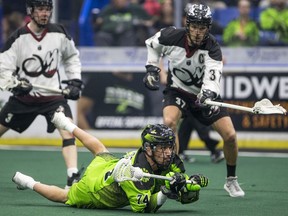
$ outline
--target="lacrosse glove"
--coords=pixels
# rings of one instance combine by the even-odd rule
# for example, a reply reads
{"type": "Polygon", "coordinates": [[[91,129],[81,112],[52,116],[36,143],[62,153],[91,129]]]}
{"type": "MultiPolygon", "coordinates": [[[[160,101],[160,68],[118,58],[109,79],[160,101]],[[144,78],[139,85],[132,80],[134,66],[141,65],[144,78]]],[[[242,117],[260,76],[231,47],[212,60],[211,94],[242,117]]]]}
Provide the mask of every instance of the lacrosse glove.
{"type": "Polygon", "coordinates": [[[163,194],[167,196],[170,199],[176,199],[176,201],[179,197],[178,194],[181,189],[185,186],[186,182],[185,174],[181,173],[178,173],[170,172],[165,175],[168,177],[172,177],[172,180],[165,180],[165,185],[161,186],[161,188],[160,188],[163,194]]]}
{"type": "Polygon", "coordinates": [[[19,78],[17,79],[18,83],[16,87],[15,85],[15,87],[11,89],[11,92],[14,94],[12,95],[19,96],[23,96],[29,94],[29,93],[33,88],[32,84],[30,83],[28,79],[24,78],[19,78]]]}
{"type": "Polygon", "coordinates": [[[197,174],[190,176],[190,178],[189,179],[198,184],[201,188],[203,187],[207,187],[209,182],[209,179],[205,176],[201,174],[197,174]]]}
{"type": "Polygon", "coordinates": [[[146,74],[144,78],[143,77],[143,81],[145,85],[145,87],[151,90],[159,90],[159,85],[156,83],[159,83],[160,79],[160,75],[159,74],[161,70],[157,67],[152,65],[146,65],[146,74]]]}
{"type": "Polygon", "coordinates": [[[202,112],[205,117],[208,118],[213,117],[211,116],[219,114],[220,110],[221,109],[217,106],[210,106],[205,104],[205,101],[208,100],[215,100],[217,98],[217,94],[211,90],[203,89],[202,92],[197,95],[196,105],[197,105],[202,108],[202,112]]]}
{"type": "Polygon", "coordinates": [[[190,179],[193,183],[192,184],[188,183],[180,190],[177,201],[181,202],[182,204],[186,204],[195,202],[200,199],[199,198],[200,189],[207,186],[209,181],[208,182],[208,178],[201,174],[198,174],[190,176],[189,181],[190,179]]]}
{"type": "Polygon", "coordinates": [[[63,90],[64,94],[64,97],[67,99],[76,100],[80,98],[80,93],[83,88],[83,82],[79,79],[73,79],[69,80],[66,80],[62,81],[63,84],[67,84],[67,87],[63,90]]]}

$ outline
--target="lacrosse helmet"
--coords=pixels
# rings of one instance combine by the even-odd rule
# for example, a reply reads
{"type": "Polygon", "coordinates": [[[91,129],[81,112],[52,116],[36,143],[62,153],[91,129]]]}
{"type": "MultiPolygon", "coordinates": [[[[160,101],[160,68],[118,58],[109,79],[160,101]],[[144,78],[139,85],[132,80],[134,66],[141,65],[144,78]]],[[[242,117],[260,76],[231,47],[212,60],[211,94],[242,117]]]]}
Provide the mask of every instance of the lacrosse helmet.
{"type": "Polygon", "coordinates": [[[190,36],[190,33],[189,28],[190,24],[195,24],[207,26],[208,30],[206,33],[202,42],[206,40],[209,36],[209,30],[211,27],[213,19],[212,18],[212,14],[210,9],[209,6],[202,4],[187,4],[185,8],[186,18],[186,31],[189,36],[190,36]]]}
{"type": "Polygon", "coordinates": [[[147,125],[144,129],[141,135],[142,145],[143,150],[146,151],[148,146],[149,147],[150,147],[152,151],[152,159],[157,165],[159,169],[167,168],[168,167],[165,167],[170,165],[175,155],[174,151],[175,145],[175,136],[174,132],[170,128],[163,124],[156,124],[154,125],[147,125]],[[154,156],[154,152],[157,146],[166,147],[172,148],[172,153],[169,164],[164,165],[157,162],[154,156]]]}
{"type": "MultiPolygon", "coordinates": [[[[32,16],[33,10],[34,12],[35,7],[45,6],[49,6],[47,7],[51,8],[51,12],[53,10],[53,0],[26,0],[26,9],[27,13],[31,18],[32,19],[33,19],[38,26],[39,27],[43,28],[47,25],[46,24],[42,24],[38,23],[35,19],[36,18],[32,16]]],[[[51,15],[49,19],[51,18],[52,14],[52,12],[51,15]]]]}

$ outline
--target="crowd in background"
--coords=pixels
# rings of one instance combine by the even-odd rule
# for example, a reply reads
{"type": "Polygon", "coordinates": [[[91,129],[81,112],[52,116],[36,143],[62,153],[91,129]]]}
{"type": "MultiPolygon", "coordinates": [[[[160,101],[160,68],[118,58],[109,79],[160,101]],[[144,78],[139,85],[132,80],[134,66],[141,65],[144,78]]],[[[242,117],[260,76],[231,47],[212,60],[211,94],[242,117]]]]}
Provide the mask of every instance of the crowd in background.
{"type": "MultiPolygon", "coordinates": [[[[213,13],[214,23],[211,29],[211,33],[215,35],[221,45],[226,46],[282,46],[288,44],[288,5],[287,0],[227,0],[217,1],[185,0],[182,5],[185,6],[189,3],[203,2],[209,5],[213,13]],[[224,16],[226,21],[221,20],[224,16]]],[[[160,29],[175,24],[174,0],[107,0],[102,8],[93,9],[90,13],[95,13],[91,22],[94,32],[94,46],[144,46],[145,39],[152,35],[160,29]]],[[[12,32],[20,26],[27,22],[25,7],[25,1],[13,0],[2,0],[2,32],[1,39],[3,43],[12,32]]],[[[63,24],[69,30],[77,44],[78,38],[78,21],[81,10],[81,5],[85,2],[82,0],[73,1],[73,4],[66,4],[64,0],[57,0],[59,10],[57,18],[59,22],[63,24]]]]}

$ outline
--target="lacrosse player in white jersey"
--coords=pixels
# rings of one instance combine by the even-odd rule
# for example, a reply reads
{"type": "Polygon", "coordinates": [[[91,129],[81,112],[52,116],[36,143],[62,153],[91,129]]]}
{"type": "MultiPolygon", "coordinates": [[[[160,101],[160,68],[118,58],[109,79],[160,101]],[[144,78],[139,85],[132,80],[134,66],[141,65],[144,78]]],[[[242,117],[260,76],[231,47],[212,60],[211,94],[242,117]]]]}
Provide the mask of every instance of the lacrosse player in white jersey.
{"type": "Polygon", "coordinates": [[[63,203],[80,208],[105,209],[112,209],[130,206],[133,212],[146,213],[154,213],[166,202],[167,198],[174,200],[183,204],[190,204],[196,202],[199,198],[199,192],[201,188],[208,185],[208,178],[200,174],[193,175],[189,177],[185,172],[184,164],[178,156],[174,154],[175,138],[173,130],[162,124],[148,125],[142,131],[141,136],[142,146],[136,151],[132,151],[127,153],[120,159],[108,151],[102,142],[85,131],[79,128],[66,117],[63,112],[57,111],[53,116],[52,121],[57,128],[71,132],[81,141],[86,148],[90,150],[94,157],[80,181],[72,185],[69,191],[58,187],[41,183],[26,175],[20,172],[16,172],[12,179],[19,190],[31,189],[51,201],[63,203]],[[134,176],[133,168],[137,168],[144,173],[160,177],[169,177],[164,179],[145,177],[135,178],[140,181],[135,181],[134,176]]]}
{"type": "MultiPolygon", "coordinates": [[[[47,123],[47,132],[51,133],[55,130],[55,126],[51,122],[51,117],[56,109],[60,106],[64,107],[65,113],[72,121],[72,113],[66,99],[76,100],[79,98],[82,86],[81,75],[81,65],[78,52],[73,41],[61,25],[49,23],[53,10],[53,0],[26,0],[27,13],[30,17],[31,21],[24,26],[15,31],[6,42],[0,55],[0,89],[10,91],[14,94],[9,99],[9,100],[2,109],[0,115],[0,137],[10,129],[21,133],[27,129],[38,115],[45,116],[47,123]],[[61,82],[66,84],[65,91],[65,95],[57,94],[43,89],[33,88],[33,84],[41,85],[46,87],[58,89],[61,88],[61,82]],[[68,79],[62,80],[59,71],[62,62],[68,79]]],[[[74,136],[70,133],[63,130],[58,130],[63,140],[62,147],[62,151],[67,169],[67,182],[66,187],[70,187],[74,181],[78,181],[80,174],[77,165],[77,150],[74,136]]]]}
{"type": "Polygon", "coordinates": [[[161,30],[146,41],[148,56],[146,67],[147,72],[143,80],[146,87],[152,90],[158,90],[159,74],[160,70],[158,67],[159,60],[163,55],[169,60],[168,71],[167,85],[164,91],[163,110],[163,122],[168,126],[176,133],[178,123],[181,117],[185,118],[186,113],[189,112],[204,125],[212,125],[216,131],[220,134],[224,142],[224,153],[227,166],[227,176],[224,188],[231,197],[243,197],[245,194],[239,185],[236,174],[236,167],[238,152],[236,133],[230,117],[226,109],[221,108],[214,106],[206,106],[205,100],[212,100],[221,101],[220,92],[220,82],[223,66],[221,49],[214,36],[209,33],[212,22],[212,15],[209,7],[202,4],[193,4],[186,8],[186,27],[177,29],[174,27],[169,27],[161,30]]]}

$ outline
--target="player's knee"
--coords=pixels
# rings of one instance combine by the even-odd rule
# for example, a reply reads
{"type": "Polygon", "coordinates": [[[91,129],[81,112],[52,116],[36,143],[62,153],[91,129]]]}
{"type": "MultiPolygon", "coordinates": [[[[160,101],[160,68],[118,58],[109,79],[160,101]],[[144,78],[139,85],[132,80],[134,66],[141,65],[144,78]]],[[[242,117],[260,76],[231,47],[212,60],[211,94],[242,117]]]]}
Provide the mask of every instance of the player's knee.
{"type": "Polygon", "coordinates": [[[226,137],[223,137],[224,143],[235,144],[236,142],[236,138],[237,140],[236,136],[236,132],[234,131],[232,131],[228,133],[224,136],[226,137]]]}
{"type": "Polygon", "coordinates": [[[177,120],[173,118],[169,117],[164,117],[163,119],[163,123],[170,128],[175,132],[177,128],[177,120]]]}
{"type": "Polygon", "coordinates": [[[75,145],[75,138],[72,138],[68,139],[64,139],[62,143],[62,146],[63,148],[68,146],[75,145]]]}

